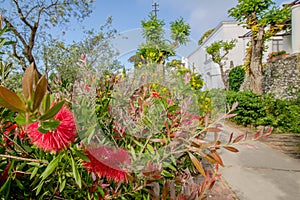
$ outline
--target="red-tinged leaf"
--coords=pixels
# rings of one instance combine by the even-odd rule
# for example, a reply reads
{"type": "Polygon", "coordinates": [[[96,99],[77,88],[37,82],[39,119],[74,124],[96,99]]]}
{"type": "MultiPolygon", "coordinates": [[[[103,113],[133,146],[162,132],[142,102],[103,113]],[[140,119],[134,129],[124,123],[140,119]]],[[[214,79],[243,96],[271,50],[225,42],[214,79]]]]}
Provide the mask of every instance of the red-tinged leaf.
{"type": "Polygon", "coordinates": [[[51,108],[43,115],[38,119],[42,120],[47,120],[53,117],[57,114],[64,104],[64,101],[62,101],[56,104],[51,108]]]}
{"type": "Polygon", "coordinates": [[[261,135],[262,134],[262,130],[258,131],[257,131],[253,137],[254,140],[258,139],[261,135]]]}
{"type": "Polygon", "coordinates": [[[242,145],[246,146],[246,147],[251,149],[258,150],[258,149],[259,148],[254,145],[247,143],[242,143],[242,145]]]}
{"type": "Polygon", "coordinates": [[[46,93],[47,89],[47,80],[45,75],[43,76],[42,76],[38,82],[36,87],[35,90],[34,94],[33,109],[34,110],[38,109],[46,93]]]}
{"type": "Polygon", "coordinates": [[[211,190],[213,187],[216,181],[217,180],[212,180],[208,189],[209,190],[211,190]]]}
{"type": "Polygon", "coordinates": [[[30,98],[33,90],[34,74],[34,64],[32,63],[26,70],[23,77],[22,86],[24,96],[26,101],[30,98]]]}
{"type": "Polygon", "coordinates": [[[209,127],[204,130],[207,132],[212,132],[217,133],[223,131],[219,128],[215,127],[209,127]]]}
{"type": "Polygon", "coordinates": [[[193,154],[189,152],[190,153],[188,153],[191,160],[196,168],[202,175],[202,176],[206,177],[206,175],[201,163],[193,154]]]}
{"type": "Polygon", "coordinates": [[[169,192],[169,181],[167,181],[169,180],[165,181],[163,188],[162,195],[161,199],[163,200],[167,200],[169,192]]]}
{"type": "Polygon", "coordinates": [[[205,116],[205,127],[207,127],[209,123],[209,119],[210,115],[208,111],[205,116]]]}
{"type": "Polygon", "coordinates": [[[210,179],[210,175],[208,169],[206,172],[206,180],[205,178],[206,185],[208,183],[210,179]]]}
{"type": "Polygon", "coordinates": [[[26,111],[26,107],[24,103],[19,96],[18,97],[15,93],[8,89],[2,86],[0,86],[0,106],[6,107],[7,108],[15,112],[24,112],[26,111]]]}
{"type": "Polygon", "coordinates": [[[234,152],[239,152],[239,150],[231,146],[222,146],[229,151],[234,152]]]}
{"type": "Polygon", "coordinates": [[[267,133],[261,136],[259,139],[264,139],[270,136],[271,134],[271,132],[267,133]]]}
{"type": "Polygon", "coordinates": [[[227,106],[228,111],[231,111],[230,105],[228,103],[227,106]]]}
{"type": "Polygon", "coordinates": [[[228,143],[229,145],[231,143],[233,136],[233,131],[230,135],[228,143]]]}
{"type": "Polygon", "coordinates": [[[233,143],[236,143],[240,141],[245,138],[245,134],[241,134],[243,135],[240,135],[234,139],[233,143]]]}
{"type": "Polygon", "coordinates": [[[238,114],[229,114],[224,117],[225,119],[230,118],[231,118],[237,115],[238,114]]]}
{"type": "Polygon", "coordinates": [[[176,198],[176,191],[174,181],[171,181],[170,186],[170,200],[173,200],[171,199],[175,200],[176,198]]]}
{"type": "Polygon", "coordinates": [[[222,160],[218,153],[214,150],[211,151],[212,153],[213,158],[217,161],[215,162],[218,162],[223,168],[224,166],[223,161],[222,160]]]}
{"type": "Polygon", "coordinates": [[[273,127],[269,127],[266,132],[267,133],[271,133],[273,131],[273,127]]]}
{"type": "Polygon", "coordinates": [[[238,101],[236,101],[232,106],[231,111],[234,110],[235,110],[235,109],[238,105],[238,101]]]}

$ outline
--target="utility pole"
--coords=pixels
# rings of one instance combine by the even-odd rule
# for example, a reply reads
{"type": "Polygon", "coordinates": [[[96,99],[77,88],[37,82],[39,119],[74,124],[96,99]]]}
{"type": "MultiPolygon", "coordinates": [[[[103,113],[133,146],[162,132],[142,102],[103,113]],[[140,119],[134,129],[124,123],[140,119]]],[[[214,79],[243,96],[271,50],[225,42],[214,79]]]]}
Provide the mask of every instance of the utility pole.
{"type": "Polygon", "coordinates": [[[157,0],[154,0],[153,3],[152,7],[153,7],[152,13],[153,12],[156,19],[157,17],[157,12],[159,11],[158,6],[159,8],[159,4],[155,1],[157,0]]]}

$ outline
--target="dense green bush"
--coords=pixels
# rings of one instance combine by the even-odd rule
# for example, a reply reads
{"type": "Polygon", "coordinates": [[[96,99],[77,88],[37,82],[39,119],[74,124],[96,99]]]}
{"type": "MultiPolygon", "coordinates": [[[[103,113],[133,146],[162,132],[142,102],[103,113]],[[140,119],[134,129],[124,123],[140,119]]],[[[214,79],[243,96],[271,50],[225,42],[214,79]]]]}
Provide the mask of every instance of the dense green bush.
{"type": "Polygon", "coordinates": [[[276,127],[278,131],[283,132],[291,132],[300,133],[300,120],[299,122],[300,114],[300,107],[299,100],[289,101],[282,100],[276,99],[269,95],[257,95],[247,91],[241,92],[228,91],[226,99],[228,104],[232,105],[236,101],[240,102],[238,106],[234,112],[238,115],[232,118],[232,120],[237,123],[246,126],[246,125],[261,126],[259,125],[267,126],[271,126],[276,127]]]}
{"type": "Polygon", "coordinates": [[[239,89],[244,80],[245,76],[245,71],[243,67],[244,66],[238,66],[230,70],[229,75],[229,90],[234,91],[239,91],[239,89]]]}

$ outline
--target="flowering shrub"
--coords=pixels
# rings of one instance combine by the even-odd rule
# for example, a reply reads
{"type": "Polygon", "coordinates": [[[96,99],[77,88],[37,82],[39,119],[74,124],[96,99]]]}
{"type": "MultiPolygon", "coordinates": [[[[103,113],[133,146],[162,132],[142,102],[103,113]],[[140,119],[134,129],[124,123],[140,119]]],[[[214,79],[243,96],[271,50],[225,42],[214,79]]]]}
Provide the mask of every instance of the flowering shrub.
{"type": "MultiPolygon", "coordinates": [[[[210,98],[203,96],[193,95],[196,90],[199,79],[192,80],[193,74],[185,73],[167,86],[161,83],[146,82],[148,74],[140,74],[143,84],[128,93],[121,93],[129,87],[122,88],[125,83],[135,86],[133,81],[127,82],[121,78],[114,75],[103,77],[89,77],[90,83],[79,81],[74,85],[75,89],[72,95],[73,103],[63,100],[61,95],[48,94],[47,89],[47,80],[44,76],[37,80],[34,66],[30,66],[25,72],[22,86],[23,94],[16,94],[0,85],[1,124],[0,163],[0,197],[6,199],[10,198],[17,199],[31,198],[38,199],[145,199],[204,199],[207,191],[212,188],[215,182],[221,176],[218,172],[218,166],[225,166],[217,150],[221,148],[234,152],[239,152],[232,144],[241,143],[246,139],[246,135],[235,137],[231,134],[227,143],[221,143],[218,134],[222,132],[219,122],[212,122],[207,111],[204,116],[200,111],[194,112],[191,108],[195,102],[203,101],[210,105],[210,98]],[[215,165],[213,171],[208,171],[203,167],[201,159],[205,160],[215,165]],[[200,174],[204,179],[200,184],[194,178],[194,174],[200,174]],[[215,133],[212,141],[205,139],[205,135],[215,133]],[[173,90],[174,82],[181,90],[173,90]],[[69,110],[72,103],[73,112],[69,110]],[[91,84],[97,79],[96,85],[91,84]],[[93,109],[95,115],[89,111],[93,109]]],[[[264,136],[260,131],[251,140],[255,140],[266,137],[270,134],[271,128],[264,136]]],[[[230,113],[238,106],[235,102],[232,107],[228,107],[230,113]]],[[[220,118],[231,118],[233,114],[226,113],[220,118]]],[[[84,68],[81,75],[86,76],[84,68]]]]}
{"type": "Polygon", "coordinates": [[[286,54],[286,51],[284,50],[281,51],[268,53],[270,54],[268,54],[268,59],[272,59],[270,58],[275,57],[277,56],[286,54]]]}

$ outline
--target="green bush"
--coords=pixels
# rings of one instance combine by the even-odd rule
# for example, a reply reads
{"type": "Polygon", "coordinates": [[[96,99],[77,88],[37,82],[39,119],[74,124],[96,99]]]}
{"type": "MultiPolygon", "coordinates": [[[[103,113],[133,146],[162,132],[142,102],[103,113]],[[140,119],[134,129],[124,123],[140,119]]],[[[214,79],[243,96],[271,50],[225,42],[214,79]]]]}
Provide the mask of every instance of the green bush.
{"type": "Polygon", "coordinates": [[[292,101],[288,101],[276,99],[269,95],[257,95],[247,91],[241,92],[228,91],[226,99],[227,99],[227,104],[232,105],[236,101],[240,102],[238,106],[234,112],[238,115],[234,117],[233,116],[232,121],[236,122],[237,124],[258,126],[260,125],[267,126],[271,126],[276,127],[278,131],[283,132],[289,132],[300,133],[300,120],[299,122],[300,114],[300,107],[299,100],[292,101]]]}
{"type": "Polygon", "coordinates": [[[244,80],[245,76],[245,71],[243,67],[244,66],[238,66],[236,67],[231,70],[230,69],[229,76],[229,90],[234,91],[239,91],[239,89],[244,80]]]}

